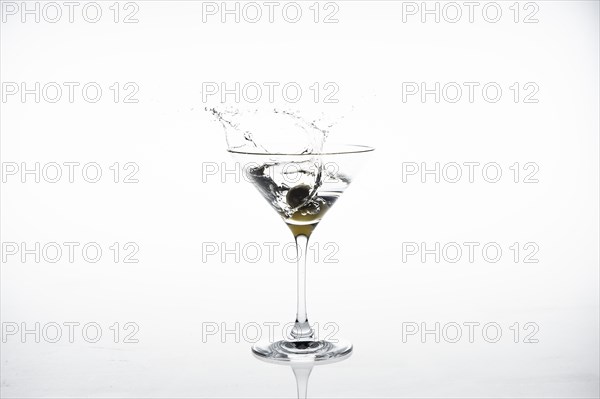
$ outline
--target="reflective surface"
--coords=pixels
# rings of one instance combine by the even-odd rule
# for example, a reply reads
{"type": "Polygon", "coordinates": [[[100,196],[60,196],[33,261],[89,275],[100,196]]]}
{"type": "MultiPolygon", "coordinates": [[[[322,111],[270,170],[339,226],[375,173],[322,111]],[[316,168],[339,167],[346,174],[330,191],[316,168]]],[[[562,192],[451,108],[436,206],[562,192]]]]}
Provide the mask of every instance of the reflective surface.
{"type": "Polygon", "coordinates": [[[259,360],[265,362],[284,366],[288,366],[292,369],[296,382],[297,393],[298,399],[303,399],[308,397],[309,378],[313,370],[314,366],[318,365],[319,366],[327,365],[340,362],[346,360],[351,356],[351,352],[348,352],[347,354],[326,360],[315,361],[305,360],[304,361],[298,360],[285,363],[275,360],[271,357],[266,356],[254,355],[259,360]]]}

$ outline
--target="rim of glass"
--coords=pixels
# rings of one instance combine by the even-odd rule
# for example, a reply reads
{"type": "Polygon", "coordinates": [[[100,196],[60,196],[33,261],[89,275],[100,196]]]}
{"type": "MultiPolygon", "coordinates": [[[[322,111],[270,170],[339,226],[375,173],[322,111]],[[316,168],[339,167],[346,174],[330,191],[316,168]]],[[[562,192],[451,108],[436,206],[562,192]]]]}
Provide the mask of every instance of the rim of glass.
{"type": "Polygon", "coordinates": [[[227,152],[235,154],[269,156],[300,156],[304,157],[309,156],[341,155],[343,155],[371,152],[376,148],[364,145],[346,144],[331,144],[336,148],[342,148],[339,150],[331,150],[319,152],[307,153],[297,153],[275,152],[252,152],[245,150],[227,149],[227,152]]]}

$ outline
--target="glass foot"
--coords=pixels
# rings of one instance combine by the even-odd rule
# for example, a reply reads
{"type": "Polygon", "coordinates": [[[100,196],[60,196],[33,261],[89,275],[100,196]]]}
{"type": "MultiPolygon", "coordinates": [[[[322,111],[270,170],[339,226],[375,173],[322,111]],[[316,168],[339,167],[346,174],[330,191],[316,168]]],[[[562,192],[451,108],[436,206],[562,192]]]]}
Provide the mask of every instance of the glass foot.
{"type": "Polygon", "coordinates": [[[319,340],[296,340],[292,341],[278,341],[273,343],[261,344],[255,344],[252,348],[253,354],[263,360],[277,363],[282,362],[300,362],[304,361],[311,362],[316,362],[336,360],[341,360],[351,354],[352,350],[352,344],[341,340],[334,342],[319,340]]]}

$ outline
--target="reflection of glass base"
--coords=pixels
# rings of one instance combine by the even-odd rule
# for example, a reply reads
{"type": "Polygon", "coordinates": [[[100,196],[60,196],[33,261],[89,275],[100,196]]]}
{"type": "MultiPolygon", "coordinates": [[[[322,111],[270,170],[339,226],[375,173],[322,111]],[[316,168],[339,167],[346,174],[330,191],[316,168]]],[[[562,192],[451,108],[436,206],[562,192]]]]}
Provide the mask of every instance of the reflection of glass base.
{"type": "Polygon", "coordinates": [[[296,362],[300,361],[315,362],[341,360],[351,354],[352,350],[352,344],[344,341],[333,342],[320,340],[298,340],[296,341],[278,341],[273,343],[261,344],[255,344],[252,348],[253,354],[264,360],[272,362],[296,362]]]}

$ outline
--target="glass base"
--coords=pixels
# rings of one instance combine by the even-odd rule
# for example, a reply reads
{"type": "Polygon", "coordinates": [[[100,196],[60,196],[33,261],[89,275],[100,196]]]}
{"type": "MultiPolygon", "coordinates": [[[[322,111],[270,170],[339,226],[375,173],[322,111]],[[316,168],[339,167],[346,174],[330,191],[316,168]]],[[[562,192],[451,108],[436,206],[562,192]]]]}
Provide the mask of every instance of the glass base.
{"type": "Polygon", "coordinates": [[[263,344],[259,343],[254,345],[252,349],[253,354],[263,360],[276,363],[283,362],[318,362],[340,360],[350,355],[353,348],[351,343],[340,340],[333,342],[321,340],[294,340],[292,341],[279,341],[272,343],[263,344]]]}

